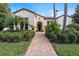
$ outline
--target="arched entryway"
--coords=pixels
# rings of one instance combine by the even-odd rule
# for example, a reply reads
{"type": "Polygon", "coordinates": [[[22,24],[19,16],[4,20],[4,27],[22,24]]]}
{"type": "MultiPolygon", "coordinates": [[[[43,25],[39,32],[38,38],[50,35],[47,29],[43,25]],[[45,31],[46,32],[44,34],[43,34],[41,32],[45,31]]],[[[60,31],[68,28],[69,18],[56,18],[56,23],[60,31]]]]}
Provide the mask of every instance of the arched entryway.
{"type": "Polygon", "coordinates": [[[42,31],[42,22],[40,21],[38,22],[37,23],[37,31],[42,31]]]}

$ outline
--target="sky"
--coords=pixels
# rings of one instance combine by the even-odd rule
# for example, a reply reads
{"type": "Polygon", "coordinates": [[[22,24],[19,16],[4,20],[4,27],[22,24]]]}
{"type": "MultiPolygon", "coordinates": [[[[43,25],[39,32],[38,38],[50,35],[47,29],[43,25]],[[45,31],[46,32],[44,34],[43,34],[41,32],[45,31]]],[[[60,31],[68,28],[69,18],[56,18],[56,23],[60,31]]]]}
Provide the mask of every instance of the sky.
{"type": "MultiPolygon", "coordinates": [[[[53,16],[53,3],[10,3],[9,6],[10,7],[12,12],[13,12],[22,8],[25,8],[33,11],[41,15],[46,16],[53,16]]],[[[62,3],[56,3],[56,10],[57,10],[59,11],[55,14],[58,16],[62,15],[64,11],[64,4],[62,3]]],[[[72,15],[75,11],[75,10],[77,3],[68,3],[68,15],[72,15]]]]}

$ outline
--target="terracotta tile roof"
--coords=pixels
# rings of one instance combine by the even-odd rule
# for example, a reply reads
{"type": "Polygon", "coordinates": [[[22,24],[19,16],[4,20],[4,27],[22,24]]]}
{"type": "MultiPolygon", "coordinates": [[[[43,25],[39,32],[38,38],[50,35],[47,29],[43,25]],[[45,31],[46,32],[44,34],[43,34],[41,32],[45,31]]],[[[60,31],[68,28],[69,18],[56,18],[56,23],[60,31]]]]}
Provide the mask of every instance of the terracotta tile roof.
{"type": "MultiPolygon", "coordinates": [[[[43,19],[55,19],[53,17],[49,17],[43,16],[39,14],[38,14],[35,12],[25,8],[21,8],[23,9],[20,9],[12,13],[14,14],[20,11],[25,10],[35,14],[35,15],[39,15],[40,16],[45,18],[43,19]]],[[[56,17],[57,20],[59,18],[65,15],[61,15],[61,16],[56,17]]],[[[71,16],[67,15],[67,16],[73,18],[71,16]]]]}
{"type": "Polygon", "coordinates": [[[43,19],[55,19],[52,17],[46,17],[43,19]]]}
{"type": "Polygon", "coordinates": [[[45,17],[41,15],[36,13],[35,12],[25,8],[21,8],[23,9],[20,9],[12,13],[14,14],[20,11],[25,10],[35,14],[36,15],[40,15],[38,16],[45,17]]]}
{"type": "Polygon", "coordinates": [[[20,9],[12,13],[14,14],[20,11],[24,10],[28,11],[32,13],[36,13],[32,11],[25,8],[21,8],[23,9],[20,9]]]}
{"type": "MultiPolygon", "coordinates": [[[[57,19],[61,17],[65,15],[61,15],[57,17],[55,18],[57,19]]],[[[68,17],[73,18],[71,16],[67,15],[68,17]]]]}

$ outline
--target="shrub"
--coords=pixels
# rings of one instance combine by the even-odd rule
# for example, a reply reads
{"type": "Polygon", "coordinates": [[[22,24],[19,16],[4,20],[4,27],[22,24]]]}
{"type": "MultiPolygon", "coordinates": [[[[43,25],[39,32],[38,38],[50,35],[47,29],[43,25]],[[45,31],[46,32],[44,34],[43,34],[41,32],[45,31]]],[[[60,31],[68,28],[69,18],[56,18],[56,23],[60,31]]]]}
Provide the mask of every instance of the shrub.
{"type": "Polygon", "coordinates": [[[21,35],[17,33],[13,34],[12,33],[12,37],[11,40],[12,38],[11,42],[17,42],[22,41],[23,38],[22,35],[21,35]]]}
{"type": "Polygon", "coordinates": [[[78,30],[79,32],[79,24],[75,23],[71,24],[70,23],[67,27],[71,29],[72,28],[74,28],[74,30],[78,30]]]}
{"type": "Polygon", "coordinates": [[[0,41],[4,41],[6,39],[4,33],[0,32],[0,41]]]}
{"type": "Polygon", "coordinates": [[[52,31],[56,33],[60,32],[60,25],[56,22],[52,21],[54,22],[50,22],[52,23],[47,25],[45,31],[46,29],[46,33],[51,32],[52,32],[52,31]]]}
{"type": "Polygon", "coordinates": [[[66,32],[75,32],[76,30],[76,28],[72,27],[67,27],[65,31],[66,32]]]}
{"type": "MultiPolygon", "coordinates": [[[[21,40],[22,38],[23,37],[19,34],[17,33],[5,32],[7,33],[3,33],[4,38],[3,36],[4,39],[1,41],[12,42],[17,42],[21,40]]],[[[0,36],[1,36],[1,35],[0,34],[0,36]]]]}
{"type": "Polygon", "coordinates": [[[46,36],[49,40],[51,42],[55,42],[57,38],[57,36],[54,32],[50,33],[50,32],[46,34],[46,36]]]}
{"type": "Polygon", "coordinates": [[[57,35],[53,33],[51,35],[51,40],[52,42],[56,42],[57,40],[57,35]]]}
{"type": "Polygon", "coordinates": [[[79,43],[79,32],[77,31],[75,32],[73,33],[75,33],[77,37],[77,41],[75,42],[79,43]]]}
{"type": "Polygon", "coordinates": [[[51,39],[51,33],[49,32],[47,32],[46,35],[47,38],[51,39]]]}
{"type": "Polygon", "coordinates": [[[60,25],[56,22],[52,21],[54,22],[52,22],[45,27],[45,33],[47,38],[49,38],[50,42],[55,42],[57,38],[56,32],[57,33],[61,32],[60,31],[60,25]]]}
{"type": "Polygon", "coordinates": [[[24,40],[27,41],[31,39],[34,35],[34,32],[30,31],[32,32],[28,31],[30,32],[24,32],[23,35],[24,40]]]}
{"type": "Polygon", "coordinates": [[[68,40],[65,42],[69,43],[72,43],[77,41],[77,36],[73,33],[68,33],[67,36],[68,36],[68,40]]]}
{"type": "Polygon", "coordinates": [[[65,43],[66,39],[67,41],[68,39],[67,35],[63,33],[64,34],[60,33],[57,33],[57,39],[58,37],[57,42],[60,43],[65,43]]]}
{"type": "Polygon", "coordinates": [[[20,31],[11,31],[13,32],[9,31],[4,31],[0,32],[0,41],[7,42],[13,42],[26,41],[30,41],[33,36],[34,36],[34,32],[32,31],[24,30],[26,31],[22,30],[20,31]]]}
{"type": "Polygon", "coordinates": [[[45,29],[46,33],[51,32],[52,32],[52,29],[50,25],[47,25],[45,29]]]}

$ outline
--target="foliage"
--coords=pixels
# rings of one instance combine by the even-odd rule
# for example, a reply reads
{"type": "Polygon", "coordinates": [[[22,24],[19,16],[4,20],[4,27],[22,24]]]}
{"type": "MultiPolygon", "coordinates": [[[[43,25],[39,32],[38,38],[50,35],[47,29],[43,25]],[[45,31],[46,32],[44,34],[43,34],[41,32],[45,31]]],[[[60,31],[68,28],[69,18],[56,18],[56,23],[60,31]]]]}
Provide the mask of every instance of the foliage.
{"type": "MultiPolygon", "coordinates": [[[[53,41],[59,43],[78,43],[79,41],[79,33],[74,33],[77,31],[79,31],[79,23],[78,25],[79,21],[79,4],[78,4],[75,12],[73,16],[74,17],[72,17],[74,22],[73,23],[68,25],[68,27],[67,25],[65,29],[65,27],[66,23],[65,25],[66,21],[66,13],[67,13],[66,11],[64,17],[65,15],[64,19],[65,18],[63,22],[65,22],[63,24],[63,28],[62,33],[60,33],[61,31],[59,27],[60,27],[58,23],[56,22],[52,22],[52,23],[47,25],[45,31],[46,29],[45,34],[46,32],[46,38],[47,36],[52,43],[53,41]],[[56,37],[57,37],[57,38],[56,39],[56,37]]],[[[67,4],[63,5],[65,6],[65,10],[67,11],[67,4]]]]}
{"type": "Polygon", "coordinates": [[[57,39],[57,35],[53,32],[51,33],[47,33],[46,35],[50,41],[51,42],[55,42],[57,39]]]}
{"type": "Polygon", "coordinates": [[[51,33],[49,32],[45,34],[47,38],[51,39],[51,33]]]}
{"type": "Polygon", "coordinates": [[[48,38],[50,42],[61,43],[70,43],[68,44],[77,43],[79,42],[79,32],[75,32],[77,33],[73,32],[69,31],[70,32],[58,33],[53,33],[55,32],[50,33],[46,33],[46,37],[48,38]]]}
{"type": "Polygon", "coordinates": [[[26,30],[23,30],[19,31],[6,31],[0,32],[0,41],[7,42],[13,42],[26,41],[30,41],[34,35],[34,33],[35,32],[26,30]]]}
{"type": "Polygon", "coordinates": [[[49,32],[53,32],[54,31],[56,33],[60,32],[60,25],[56,22],[53,21],[53,23],[52,21],[50,25],[49,23],[46,27],[46,33],[49,32]]]}
{"type": "Polygon", "coordinates": [[[66,42],[69,43],[75,43],[77,40],[77,36],[73,33],[67,33],[68,39],[66,42]]]}
{"type": "Polygon", "coordinates": [[[63,33],[64,34],[60,33],[57,33],[57,38],[58,38],[56,42],[59,43],[65,43],[66,41],[67,39],[68,41],[68,36],[67,35],[63,33]]]}
{"type": "Polygon", "coordinates": [[[72,16],[73,20],[75,23],[79,23],[79,4],[78,4],[75,10],[74,16],[73,14],[72,16]]]}
{"type": "Polygon", "coordinates": [[[79,31],[75,31],[77,32],[73,32],[75,33],[77,37],[77,41],[75,42],[79,43],[79,31]]]}
{"type": "Polygon", "coordinates": [[[65,30],[65,32],[75,32],[76,30],[76,28],[72,27],[67,27],[65,30]]]}
{"type": "MultiPolygon", "coordinates": [[[[12,30],[13,28],[14,23],[17,28],[17,23],[18,25],[20,22],[20,25],[24,24],[28,24],[27,18],[26,20],[25,18],[18,16],[7,16],[4,21],[4,27],[10,27],[12,30]]],[[[17,29],[17,30],[18,30],[19,29],[17,29]]]]}
{"type": "Polygon", "coordinates": [[[79,24],[75,23],[71,24],[70,23],[67,27],[68,30],[73,31],[79,31],[79,24]]]}
{"type": "Polygon", "coordinates": [[[4,21],[7,16],[10,16],[11,12],[9,7],[7,3],[0,3],[0,29],[1,31],[4,27],[4,21]]]}
{"type": "Polygon", "coordinates": [[[49,42],[53,42],[56,41],[57,37],[58,36],[54,33],[56,33],[60,32],[60,26],[59,28],[60,25],[56,22],[52,21],[54,22],[51,22],[51,24],[48,24],[45,29],[46,35],[49,39],[51,41],[49,42]]]}
{"type": "Polygon", "coordinates": [[[54,33],[52,33],[51,36],[51,41],[49,42],[56,42],[57,40],[58,39],[56,34],[54,33]]]}
{"type": "Polygon", "coordinates": [[[7,3],[0,3],[0,18],[4,18],[9,15],[10,15],[11,11],[7,3]]]}
{"type": "Polygon", "coordinates": [[[13,24],[13,20],[14,20],[13,16],[8,16],[4,19],[4,23],[2,24],[4,24],[4,28],[7,27],[14,27],[12,26],[13,24]]]}
{"type": "Polygon", "coordinates": [[[0,18],[0,32],[4,27],[4,23],[3,25],[4,19],[2,18],[0,18]]]}

